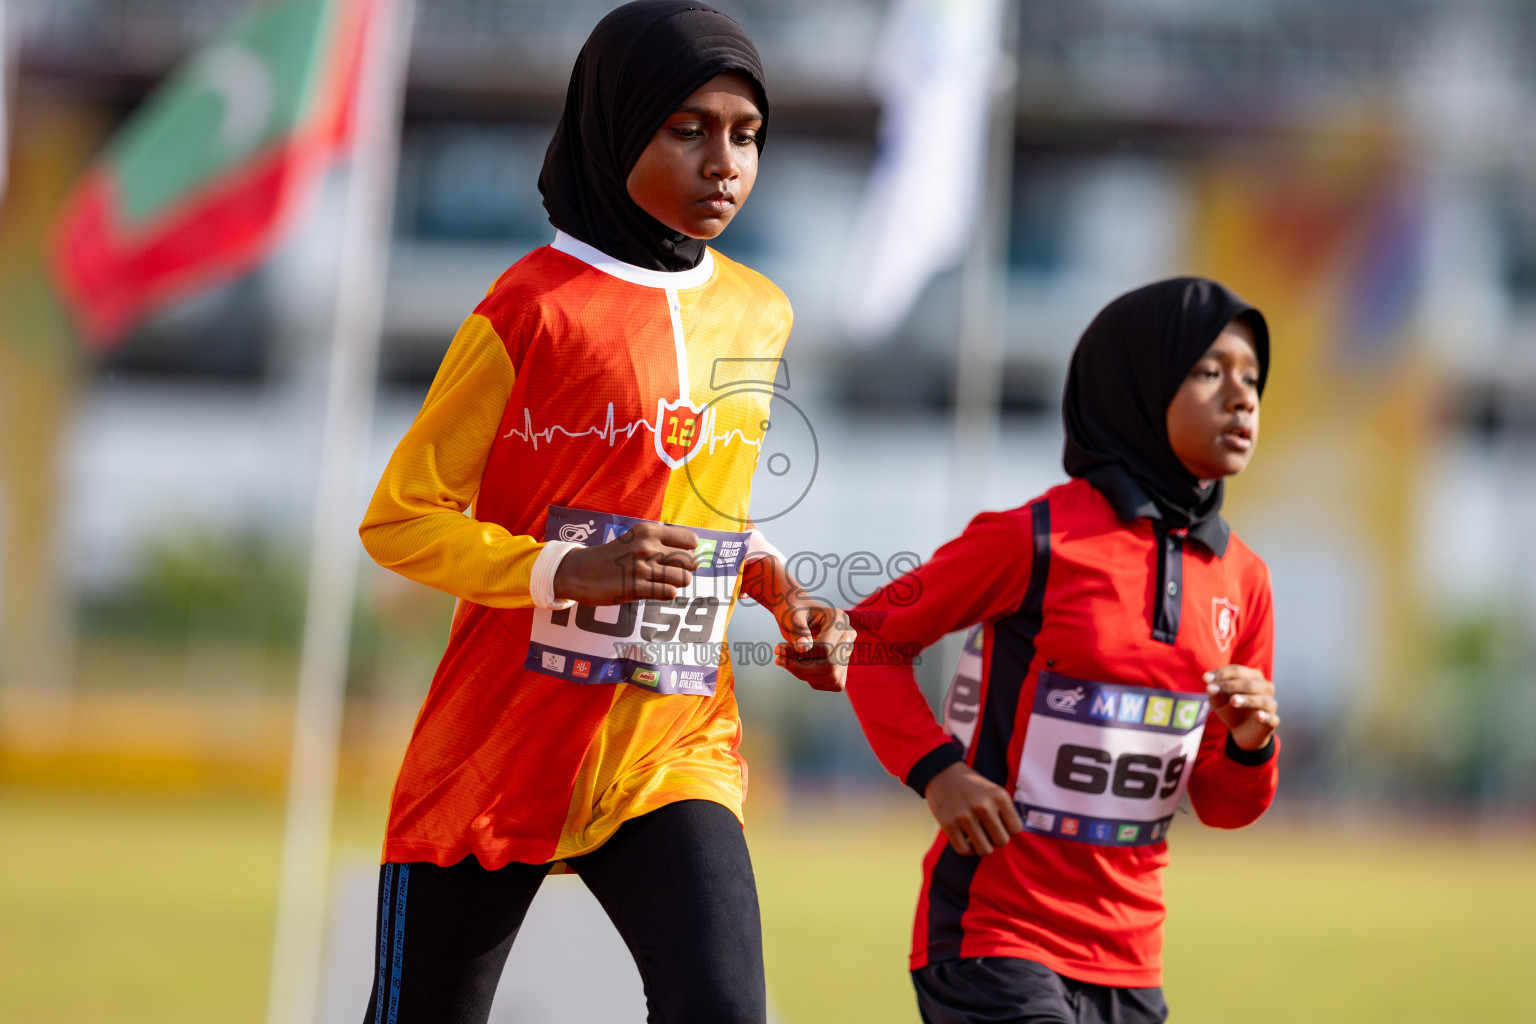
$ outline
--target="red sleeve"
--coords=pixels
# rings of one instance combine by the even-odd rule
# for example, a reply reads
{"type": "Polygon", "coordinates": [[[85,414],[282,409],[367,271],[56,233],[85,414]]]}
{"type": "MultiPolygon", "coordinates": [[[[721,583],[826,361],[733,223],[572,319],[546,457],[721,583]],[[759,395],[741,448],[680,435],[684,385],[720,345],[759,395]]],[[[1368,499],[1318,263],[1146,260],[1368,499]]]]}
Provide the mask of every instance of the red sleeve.
{"type": "Polygon", "coordinates": [[[943,545],[928,562],[886,585],[850,613],[858,635],[847,679],[847,693],[874,752],[887,770],[921,793],[929,780],[947,765],[964,757],[938,723],[916,680],[911,663],[920,652],[950,632],[1003,615],[1019,605],[1027,587],[1033,559],[1032,515],[1027,507],[1012,512],[979,514],[959,537],[943,545]]]}
{"type": "MultiPolygon", "coordinates": [[[[1278,782],[1278,756],[1280,741],[1275,736],[1269,745],[1256,751],[1245,751],[1230,742],[1226,725],[1214,714],[1207,721],[1189,787],[1190,802],[1204,825],[1222,828],[1238,828],[1256,821],[1271,804],[1278,782]]],[[[1248,622],[1233,653],[1230,663],[1259,669],[1267,679],[1273,679],[1273,609],[1268,573],[1261,565],[1262,580],[1246,612],[1248,622]]]]}

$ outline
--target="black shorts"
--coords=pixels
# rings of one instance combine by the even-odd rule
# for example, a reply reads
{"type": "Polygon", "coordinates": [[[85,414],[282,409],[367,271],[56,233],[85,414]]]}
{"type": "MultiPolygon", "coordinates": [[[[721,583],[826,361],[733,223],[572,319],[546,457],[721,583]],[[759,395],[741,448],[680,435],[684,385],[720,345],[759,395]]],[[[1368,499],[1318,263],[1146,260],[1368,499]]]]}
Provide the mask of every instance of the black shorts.
{"type": "Polygon", "coordinates": [[[1160,1024],[1169,1017],[1161,988],[1129,988],[1098,985],[1067,978],[1036,962],[1014,958],[990,956],[932,963],[911,973],[924,1024],[1160,1024]]]}
{"type": "MultiPolygon", "coordinates": [[[[602,905],[637,961],[652,1024],[766,1024],[766,1002],[759,909],[754,878],[741,826],[731,810],[711,802],[690,799],[625,822],[597,851],[567,861],[602,905]]],[[[472,857],[446,868],[427,862],[382,865],[374,951],[376,973],[364,1024],[485,1024],[505,962],[526,912],[551,865],[512,863],[492,872],[472,857]]]]}

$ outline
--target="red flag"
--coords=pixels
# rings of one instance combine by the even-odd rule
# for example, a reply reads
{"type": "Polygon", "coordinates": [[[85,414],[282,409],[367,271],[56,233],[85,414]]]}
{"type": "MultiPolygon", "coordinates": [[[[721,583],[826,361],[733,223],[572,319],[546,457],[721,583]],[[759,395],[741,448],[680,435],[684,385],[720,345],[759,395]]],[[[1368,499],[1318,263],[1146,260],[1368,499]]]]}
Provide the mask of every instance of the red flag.
{"type": "Polygon", "coordinates": [[[149,313],[252,268],[271,252],[304,199],[311,197],[331,159],[347,143],[364,42],[373,5],[372,0],[279,0],[256,9],[170,77],[130,118],[67,199],[56,228],[52,258],[55,281],[90,346],[106,350],[149,313]]]}

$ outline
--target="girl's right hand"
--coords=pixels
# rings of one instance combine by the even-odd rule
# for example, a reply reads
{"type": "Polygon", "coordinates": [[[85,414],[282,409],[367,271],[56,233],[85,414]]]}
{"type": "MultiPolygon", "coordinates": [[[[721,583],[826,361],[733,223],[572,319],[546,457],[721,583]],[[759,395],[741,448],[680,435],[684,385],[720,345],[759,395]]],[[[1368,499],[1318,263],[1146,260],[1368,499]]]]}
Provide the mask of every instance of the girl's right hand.
{"type": "Polygon", "coordinates": [[[553,582],[554,595],[560,599],[572,599],[583,605],[602,606],[647,599],[670,600],[691,583],[691,572],[698,568],[698,559],[693,553],[698,544],[697,534],[686,528],[646,521],[637,523],[623,534],[606,544],[572,549],[561,560],[553,582]]]}
{"type": "Polygon", "coordinates": [[[1022,831],[1023,823],[1008,792],[984,777],[962,762],[956,762],[938,773],[927,785],[924,794],[933,815],[958,854],[984,856],[1007,843],[1011,835],[1022,831]]]}

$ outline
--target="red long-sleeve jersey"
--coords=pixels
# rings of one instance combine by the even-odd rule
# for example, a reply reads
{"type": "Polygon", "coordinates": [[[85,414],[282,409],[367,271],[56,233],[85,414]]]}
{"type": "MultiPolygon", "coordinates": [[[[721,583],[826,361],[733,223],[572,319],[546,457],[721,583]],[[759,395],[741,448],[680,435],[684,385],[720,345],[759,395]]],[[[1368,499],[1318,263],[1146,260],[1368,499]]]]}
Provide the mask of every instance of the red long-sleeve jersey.
{"type": "Polygon", "coordinates": [[[1251,823],[1269,806],[1277,783],[1276,743],[1253,753],[1235,747],[1219,717],[1209,714],[1202,673],[1231,663],[1251,666],[1271,677],[1272,607],[1268,568],[1216,518],[1191,532],[1167,529],[1153,506],[1126,477],[1108,496],[1076,479],[1015,510],[980,515],[927,563],[886,587],[854,610],[860,641],[846,687],[867,736],[883,766],[921,793],[937,772],[960,759],[1013,794],[1026,829],[988,857],[959,856],[940,832],[925,858],[910,966],[975,956],[1008,956],[1035,960],[1068,977],[1098,984],[1139,987],[1161,985],[1162,871],[1168,860],[1165,833],[1184,793],[1204,823],[1230,829],[1251,823]],[[910,659],[945,634],[973,625],[939,725],[915,682],[910,659]]]}

